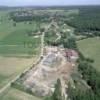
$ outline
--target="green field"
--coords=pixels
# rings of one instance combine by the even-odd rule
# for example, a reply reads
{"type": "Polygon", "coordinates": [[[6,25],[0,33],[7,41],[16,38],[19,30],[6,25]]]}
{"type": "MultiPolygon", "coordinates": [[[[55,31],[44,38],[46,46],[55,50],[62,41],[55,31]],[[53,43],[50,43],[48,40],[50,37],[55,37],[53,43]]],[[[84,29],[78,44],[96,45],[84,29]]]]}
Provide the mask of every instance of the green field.
{"type": "Polygon", "coordinates": [[[4,87],[9,81],[10,83],[10,80],[14,79],[17,75],[21,74],[23,71],[29,67],[31,67],[34,62],[37,58],[38,56],[36,58],[36,56],[33,58],[22,58],[8,57],[0,57],[0,88],[4,87]]]}
{"type": "Polygon", "coordinates": [[[14,26],[15,21],[14,23],[13,21],[9,19],[9,11],[5,10],[7,11],[0,11],[0,88],[1,88],[23,71],[25,69],[32,66],[29,64],[32,64],[34,60],[40,53],[41,36],[38,36],[36,39],[34,36],[30,36],[29,37],[28,32],[32,31],[39,30],[39,27],[40,23],[35,21],[32,21],[32,22],[30,25],[29,22],[24,22],[16,23],[16,26],[14,26]],[[34,58],[31,58],[32,57],[34,58]]]}
{"type": "Polygon", "coordinates": [[[24,54],[22,55],[27,54],[25,55],[29,54],[32,55],[30,54],[34,54],[39,53],[38,47],[40,50],[40,43],[41,41],[40,36],[37,38],[32,37],[28,36],[27,35],[25,31],[26,30],[19,30],[13,33],[12,31],[12,33],[8,35],[0,41],[0,55],[2,55],[3,56],[9,54],[7,55],[12,55],[12,54],[16,55],[19,54],[17,55],[22,54],[20,55],[24,54]],[[31,45],[33,46],[30,46],[31,45]]]}
{"type": "Polygon", "coordinates": [[[28,36],[28,32],[31,31],[39,30],[39,27],[40,23],[38,22],[33,21],[30,25],[29,22],[24,22],[16,23],[16,26],[12,25],[15,23],[11,20],[9,20],[9,11],[0,11],[0,55],[3,56],[13,56],[17,57],[15,56],[19,57],[19,55],[23,57],[23,56],[25,57],[35,55],[39,53],[40,47],[40,37],[36,38],[35,38],[32,36],[28,36]]]}
{"type": "Polygon", "coordinates": [[[90,38],[82,40],[81,40],[77,42],[78,44],[78,46],[80,50],[85,56],[86,57],[88,57],[95,60],[94,64],[93,64],[95,68],[99,71],[100,71],[100,38],[90,38]]]}
{"type": "MultiPolygon", "coordinates": [[[[0,89],[1,89],[5,86],[12,80],[15,79],[16,76],[20,74],[26,69],[32,66],[32,65],[36,60],[40,53],[41,36],[38,36],[37,38],[33,36],[29,36],[28,33],[30,31],[40,30],[39,29],[39,27],[40,23],[33,21],[30,25],[29,22],[24,22],[16,23],[16,26],[12,25],[15,23],[13,21],[9,20],[9,16],[8,15],[9,11],[0,11],[0,89]]],[[[4,91],[6,93],[0,94],[0,100],[40,100],[36,98],[27,94],[12,88],[9,89],[4,91]]]]}
{"type": "Polygon", "coordinates": [[[29,24],[29,22],[24,22],[16,23],[16,26],[13,26],[14,22],[11,20],[9,20],[9,16],[7,15],[9,15],[9,11],[0,11],[0,40],[9,34],[13,32],[13,33],[19,30],[33,30],[33,31],[37,29],[39,29],[39,27],[38,27],[40,23],[35,21],[32,22],[32,24],[29,24]]]}
{"type": "Polygon", "coordinates": [[[41,100],[41,99],[33,96],[26,93],[13,88],[9,88],[9,89],[5,91],[5,95],[1,95],[0,98],[0,100],[41,100]]]}

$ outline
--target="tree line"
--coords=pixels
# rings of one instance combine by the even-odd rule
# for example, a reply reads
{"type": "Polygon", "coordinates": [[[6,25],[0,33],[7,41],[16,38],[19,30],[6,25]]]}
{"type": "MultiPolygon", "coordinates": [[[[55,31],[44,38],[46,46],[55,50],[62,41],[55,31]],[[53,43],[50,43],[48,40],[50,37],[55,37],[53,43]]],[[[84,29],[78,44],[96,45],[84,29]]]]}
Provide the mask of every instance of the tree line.
{"type": "Polygon", "coordinates": [[[76,33],[79,32],[92,32],[94,36],[95,35],[99,35],[100,37],[100,31],[99,33],[100,29],[100,7],[96,6],[98,7],[89,7],[91,8],[88,7],[79,9],[79,14],[72,17],[74,18],[70,20],[67,20],[64,22],[73,27],[75,27],[76,31],[75,29],[76,33]]]}
{"type": "MultiPolygon", "coordinates": [[[[73,43],[75,44],[74,49],[76,49],[77,50],[79,54],[79,58],[77,62],[78,62],[78,72],[82,75],[82,79],[85,81],[89,88],[88,87],[85,91],[83,88],[72,88],[69,83],[68,88],[66,91],[67,91],[66,93],[68,94],[68,98],[71,100],[100,100],[100,73],[94,68],[92,64],[94,61],[93,59],[89,58],[85,58],[83,54],[78,50],[76,43],[73,43]]],[[[55,90],[52,96],[50,97],[48,97],[44,100],[63,100],[63,97],[61,95],[61,89],[60,91],[61,85],[60,80],[58,80],[56,85],[55,86],[55,90]]],[[[73,48],[73,44],[72,46],[71,48],[73,48]]]]}
{"type": "Polygon", "coordinates": [[[100,100],[100,73],[94,68],[92,64],[92,63],[95,61],[89,58],[85,58],[81,53],[80,51],[79,54],[80,57],[78,61],[78,72],[82,75],[82,79],[86,81],[87,85],[91,88],[89,88],[85,91],[83,91],[81,87],[81,89],[79,88],[77,88],[73,89],[69,84],[68,92],[69,98],[72,100],[100,100]]]}
{"type": "Polygon", "coordinates": [[[10,19],[14,21],[14,22],[18,22],[31,21],[35,21],[33,20],[38,21],[46,22],[50,20],[48,20],[49,17],[50,16],[46,14],[44,15],[45,14],[41,15],[42,14],[38,15],[40,14],[35,14],[31,12],[30,14],[28,11],[13,11],[15,12],[11,12],[9,13],[10,19]]]}

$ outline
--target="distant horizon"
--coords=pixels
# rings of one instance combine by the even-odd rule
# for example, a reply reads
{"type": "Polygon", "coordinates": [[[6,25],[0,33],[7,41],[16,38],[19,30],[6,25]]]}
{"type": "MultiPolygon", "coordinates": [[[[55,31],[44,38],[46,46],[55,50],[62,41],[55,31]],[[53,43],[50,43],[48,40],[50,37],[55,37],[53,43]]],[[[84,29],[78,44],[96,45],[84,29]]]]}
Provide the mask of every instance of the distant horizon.
{"type": "Polygon", "coordinates": [[[0,5],[0,7],[62,7],[75,6],[100,6],[100,4],[94,5],[96,4],[92,5],[15,5],[17,6],[13,5],[12,6],[6,5],[0,5]]]}
{"type": "Polygon", "coordinates": [[[44,6],[42,7],[47,6],[86,6],[84,5],[88,6],[91,5],[89,6],[94,5],[92,6],[100,5],[100,0],[72,0],[66,1],[68,0],[0,0],[0,6],[16,7],[19,6],[44,6]]]}

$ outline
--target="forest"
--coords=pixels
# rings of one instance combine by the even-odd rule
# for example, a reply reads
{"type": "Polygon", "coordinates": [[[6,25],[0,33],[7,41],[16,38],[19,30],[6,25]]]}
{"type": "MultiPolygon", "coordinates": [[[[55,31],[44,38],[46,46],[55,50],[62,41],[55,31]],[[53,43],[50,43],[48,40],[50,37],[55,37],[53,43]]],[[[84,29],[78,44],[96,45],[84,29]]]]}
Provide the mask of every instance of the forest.
{"type": "Polygon", "coordinates": [[[92,35],[99,35],[100,37],[100,31],[99,33],[100,29],[100,26],[99,28],[100,24],[100,7],[96,6],[98,7],[87,7],[83,8],[85,7],[81,8],[83,7],[79,8],[79,14],[74,16],[73,19],[69,20],[66,20],[66,23],[75,28],[76,33],[79,32],[83,32],[81,34],[85,32],[90,32],[94,34],[92,35]]]}

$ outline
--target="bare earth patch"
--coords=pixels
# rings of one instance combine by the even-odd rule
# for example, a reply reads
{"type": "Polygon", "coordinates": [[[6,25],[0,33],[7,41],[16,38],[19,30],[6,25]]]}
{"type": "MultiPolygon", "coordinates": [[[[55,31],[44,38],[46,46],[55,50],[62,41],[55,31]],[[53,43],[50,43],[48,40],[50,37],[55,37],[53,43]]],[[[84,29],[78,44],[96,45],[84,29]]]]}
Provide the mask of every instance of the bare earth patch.
{"type": "Polygon", "coordinates": [[[62,81],[62,85],[63,89],[67,88],[67,84],[70,78],[70,74],[71,74],[74,68],[73,63],[74,63],[76,62],[71,62],[67,61],[67,59],[65,55],[65,50],[61,48],[55,47],[46,47],[45,50],[45,52],[42,60],[34,67],[27,72],[23,74],[25,75],[19,79],[18,78],[17,84],[19,84],[23,85],[23,87],[30,90],[34,95],[38,96],[42,97],[40,96],[45,96],[50,95],[54,92],[56,81],[57,83],[57,79],[61,79],[62,81]]]}

